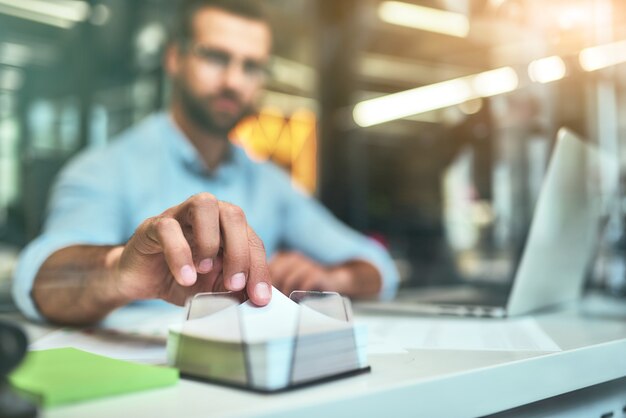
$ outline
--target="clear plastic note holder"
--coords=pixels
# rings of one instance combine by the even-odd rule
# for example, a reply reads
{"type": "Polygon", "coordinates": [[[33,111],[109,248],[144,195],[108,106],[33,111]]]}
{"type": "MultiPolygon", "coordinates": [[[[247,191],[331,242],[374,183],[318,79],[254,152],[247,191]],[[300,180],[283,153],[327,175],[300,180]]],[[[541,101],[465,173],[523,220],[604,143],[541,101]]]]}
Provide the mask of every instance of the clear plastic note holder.
{"type": "MultiPolygon", "coordinates": [[[[180,327],[171,329],[168,339],[168,362],[178,368],[182,376],[191,379],[212,382],[262,393],[280,392],[368,372],[370,368],[367,363],[366,348],[366,336],[363,328],[354,328],[350,301],[335,292],[316,292],[294,291],[289,298],[299,305],[289,306],[293,314],[278,321],[285,326],[285,331],[268,339],[262,339],[266,311],[261,308],[253,308],[242,315],[242,303],[231,293],[204,293],[196,295],[187,302],[187,318],[180,327]]],[[[268,316],[268,321],[276,318],[268,316]]]]}

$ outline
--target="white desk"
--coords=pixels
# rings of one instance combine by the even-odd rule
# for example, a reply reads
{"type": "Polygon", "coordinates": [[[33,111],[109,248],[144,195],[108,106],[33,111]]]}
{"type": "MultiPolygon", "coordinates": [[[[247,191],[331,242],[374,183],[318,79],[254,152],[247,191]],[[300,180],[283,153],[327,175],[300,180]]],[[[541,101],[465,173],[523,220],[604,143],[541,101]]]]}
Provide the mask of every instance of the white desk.
{"type": "MultiPolygon", "coordinates": [[[[282,394],[264,395],[184,380],[174,387],[94,401],[48,410],[45,417],[101,417],[122,416],[145,417],[308,417],[451,417],[478,417],[506,410],[576,390],[626,377],[626,320],[622,317],[607,319],[580,315],[576,308],[536,316],[537,322],[564,351],[554,353],[528,352],[500,352],[436,350],[412,350],[405,354],[370,355],[372,373],[282,394]]],[[[30,326],[28,332],[36,338],[44,332],[40,328],[30,326]]]]}

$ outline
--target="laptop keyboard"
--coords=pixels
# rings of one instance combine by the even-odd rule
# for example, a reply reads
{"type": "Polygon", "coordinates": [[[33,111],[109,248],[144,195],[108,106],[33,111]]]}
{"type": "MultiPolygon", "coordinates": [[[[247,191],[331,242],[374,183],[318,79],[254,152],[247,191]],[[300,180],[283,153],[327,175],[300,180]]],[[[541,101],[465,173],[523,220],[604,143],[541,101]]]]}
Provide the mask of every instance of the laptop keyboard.
{"type": "Polygon", "coordinates": [[[508,287],[480,287],[468,285],[459,285],[455,286],[435,287],[428,287],[420,289],[407,289],[400,292],[396,302],[405,303],[447,304],[454,305],[475,305],[501,307],[506,305],[509,293],[508,287]]]}

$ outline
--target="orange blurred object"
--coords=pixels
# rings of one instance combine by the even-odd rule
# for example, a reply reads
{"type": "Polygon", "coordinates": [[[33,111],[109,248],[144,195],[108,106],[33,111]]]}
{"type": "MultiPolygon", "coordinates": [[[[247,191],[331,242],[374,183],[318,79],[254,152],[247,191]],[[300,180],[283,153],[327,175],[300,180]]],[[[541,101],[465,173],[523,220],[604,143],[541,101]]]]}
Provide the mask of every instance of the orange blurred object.
{"type": "Polygon", "coordinates": [[[316,124],[316,117],[314,113],[308,110],[297,110],[288,116],[278,109],[266,107],[262,109],[258,114],[247,118],[240,122],[231,133],[231,141],[235,144],[242,147],[253,160],[260,161],[270,160],[287,170],[296,184],[310,193],[315,193],[317,175],[316,170],[317,147],[316,124]]]}

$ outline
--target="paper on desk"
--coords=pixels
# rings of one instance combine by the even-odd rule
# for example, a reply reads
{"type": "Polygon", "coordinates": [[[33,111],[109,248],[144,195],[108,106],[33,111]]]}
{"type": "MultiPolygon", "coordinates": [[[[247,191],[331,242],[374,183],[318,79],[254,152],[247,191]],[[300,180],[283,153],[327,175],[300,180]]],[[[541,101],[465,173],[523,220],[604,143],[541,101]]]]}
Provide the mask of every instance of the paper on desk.
{"type": "Polygon", "coordinates": [[[183,323],[185,316],[185,308],[155,300],[134,304],[118,309],[111,314],[100,324],[99,328],[108,331],[116,332],[124,335],[139,336],[156,339],[160,339],[165,343],[167,339],[169,327],[173,325],[183,323]]]}
{"type": "Polygon", "coordinates": [[[70,347],[112,358],[142,363],[159,364],[166,364],[166,349],[165,342],[135,338],[120,335],[92,333],[84,331],[71,329],[62,329],[54,331],[31,344],[30,350],[36,351],[46,349],[70,347]]]}
{"type": "Polygon", "coordinates": [[[398,346],[408,349],[438,349],[461,350],[506,351],[561,351],[560,347],[544,332],[534,319],[529,318],[516,320],[473,319],[467,318],[452,319],[438,318],[420,318],[361,316],[356,320],[367,325],[372,338],[383,340],[392,346],[398,346]]]}
{"type": "Polygon", "coordinates": [[[170,325],[181,322],[184,317],[184,308],[168,304],[161,301],[151,301],[147,303],[139,303],[130,305],[117,310],[110,314],[97,329],[87,331],[72,329],[62,329],[51,333],[36,341],[30,346],[30,350],[38,350],[54,348],[71,347],[112,358],[144,363],[159,364],[166,364],[166,347],[167,331],[170,325]]]}

